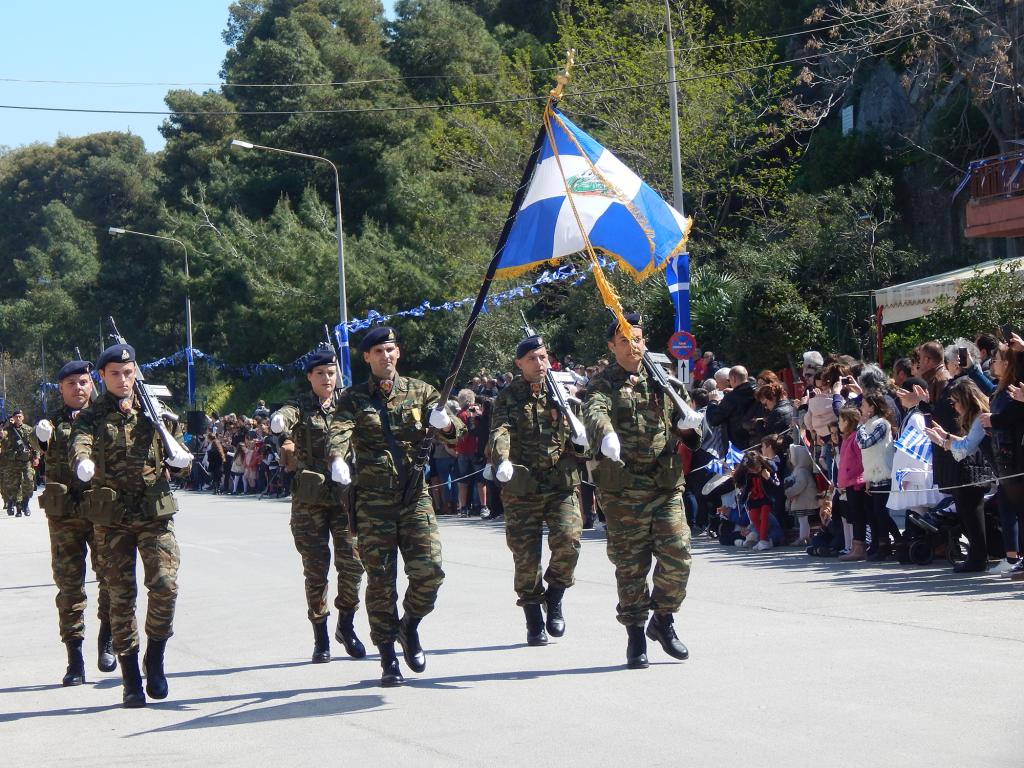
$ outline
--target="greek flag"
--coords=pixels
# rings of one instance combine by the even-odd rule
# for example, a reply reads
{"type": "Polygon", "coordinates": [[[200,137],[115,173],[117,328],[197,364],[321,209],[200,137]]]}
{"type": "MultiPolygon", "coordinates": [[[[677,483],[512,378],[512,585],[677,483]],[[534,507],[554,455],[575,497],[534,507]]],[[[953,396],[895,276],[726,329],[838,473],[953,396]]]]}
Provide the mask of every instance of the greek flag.
{"type": "Polygon", "coordinates": [[[665,277],[669,293],[675,312],[675,331],[690,331],[690,274],[688,253],[684,253],[670,260],[665,270],[665,277]]]}
{"type": "Polygon", "coordinates": [[[932,444],[929,438],[921,431],[912,426],[907,428],[903,434],[893,444],[896,449],[901,450],[916,460],[923,463],[930,463],[932,458],[932,444]]]}
{"type": "Polygon", "coordinates": [[[528,188],[510,229],[497,266],[496,277],[510,278],[543,264],[585,250],[583,229],[594,248],[614,258],[639,281],[665,266],[670,259],[685,252],[691,221],[674,210],[650,187],[613,155],[553,107],[545,112],[546,132],[528,188]]]}
{"type": "Polygon", "coordinates": [[[727,454],[725,462],[728,467],[732,468],[740,464],[743,459],[743,452],[738,449],[730,442],[728,446],[727,454]]]}

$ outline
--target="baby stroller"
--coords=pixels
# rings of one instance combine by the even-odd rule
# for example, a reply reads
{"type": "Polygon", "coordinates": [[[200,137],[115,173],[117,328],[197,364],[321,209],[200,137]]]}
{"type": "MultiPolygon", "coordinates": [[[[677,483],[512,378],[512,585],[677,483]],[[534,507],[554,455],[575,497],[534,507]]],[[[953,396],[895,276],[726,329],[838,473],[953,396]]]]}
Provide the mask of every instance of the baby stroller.
{"type": "MultiPolygon", "coordinates": [[[[947,497],[926,513],[920,514],[912,511],[908,513],[908,533],[912,524],[923,534],[907,542],[908,550],[907,555],[912,563],[919,565],[929,565],[936,555],[945,555],[949,563],[954,565],[964,560],[968,550],[968,544],[952,497],[947,497]]],[[[987,542],[1001,542],[1001,537],[997,505],[995,501],[995,494],[991,493],[985,496],[984,512],[987,542]]]]}

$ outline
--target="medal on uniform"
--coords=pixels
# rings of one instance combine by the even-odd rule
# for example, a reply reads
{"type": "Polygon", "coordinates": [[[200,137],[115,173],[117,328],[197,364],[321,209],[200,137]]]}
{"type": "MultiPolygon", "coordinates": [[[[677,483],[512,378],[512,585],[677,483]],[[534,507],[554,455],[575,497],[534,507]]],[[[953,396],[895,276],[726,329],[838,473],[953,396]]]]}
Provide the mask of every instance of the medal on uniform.
{"type": "Polygon", "coordinates": [[[126,414],[130,412],[132,407],[132,402],[130,398],[126,398],[121,400],[120,400],[118,405],[121,412],[126,414]]]}
{"type": "Polygon", "coordinates": [[[415,407],[410,409],[415,421],[415,429],[419,430],[422,428],[421,417],[421,411],[419,407],[415,407]]]}
{"type": "Polygon", "coordinates": [[[382,393],[386,395],[390,395],[393,387],[393,382],[390,380],[382,380],[378,386],[382,393]]]}
{"type": "Polygon", "coordinates": [[[631,387],[635,387],[638,383],[639,379],[637,375],[630,375],[628,380],[631,387]]]}
{"type": "Polygon", "coordinates": [[[74,410],[76,411],[72,411],[70,415],[70,419],[73,421],[77,420],[81,412],[80,410],[74,410]]]}
{"type": "Polygon", "coordinates": [[[532,394],[535,395],[539,394],[541,391],[541,384],[537,382],[534,382],[530,384],[532,394]]]}

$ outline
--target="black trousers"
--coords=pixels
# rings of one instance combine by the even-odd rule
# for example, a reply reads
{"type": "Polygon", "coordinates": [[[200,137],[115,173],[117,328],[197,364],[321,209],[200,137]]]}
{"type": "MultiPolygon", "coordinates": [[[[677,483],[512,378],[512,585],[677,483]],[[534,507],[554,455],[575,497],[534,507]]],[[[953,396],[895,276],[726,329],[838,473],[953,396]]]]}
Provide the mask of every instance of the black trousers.
{"type": "Polygon", "coordinates": [[[850,487],[845,490],[846,500],[843,516],[853,527],[853,540],[865,543],[867,526],[869,500],[866,490],[850,487]]]}
{"type": "Polygon", "coordinates": [[[964,488],[958,488],[951,491],[960,521],[969,543],[969,554],[967,559],[970,563],[979,564],[987,561],[987,545],[984,518],[984,502],[985,488],[980,486],[971,486],[964,488]]]}
{"type": "Polygon", "coordinates": [[[881,545],[888,544],[892,541],[899,542],[903,539],[897,525],[893,520],[888,510],[887,505],[891,483],[887,482],[882,484],[871,486],[869,495],[870,503],[870,523],[872,531],[872,542],[875,549],[881,545]]]}

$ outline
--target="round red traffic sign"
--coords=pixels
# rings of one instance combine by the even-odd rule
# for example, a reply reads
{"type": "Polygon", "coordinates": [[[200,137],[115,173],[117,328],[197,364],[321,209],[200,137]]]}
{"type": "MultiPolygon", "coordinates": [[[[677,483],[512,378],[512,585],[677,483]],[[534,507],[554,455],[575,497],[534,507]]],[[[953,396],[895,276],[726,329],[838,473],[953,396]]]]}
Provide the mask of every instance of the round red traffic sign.
{"type": "Polygon", "coordinates": [[[668,352],[677,360],[687,360],[692,359],[697,349],[697,345],[695,337],[690,333],[686,331],[678,331],[670,337],[668,344],[668,352]]]}

